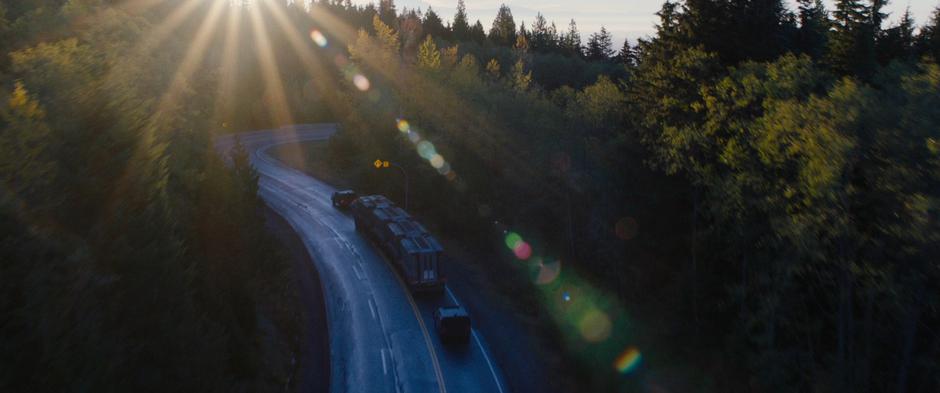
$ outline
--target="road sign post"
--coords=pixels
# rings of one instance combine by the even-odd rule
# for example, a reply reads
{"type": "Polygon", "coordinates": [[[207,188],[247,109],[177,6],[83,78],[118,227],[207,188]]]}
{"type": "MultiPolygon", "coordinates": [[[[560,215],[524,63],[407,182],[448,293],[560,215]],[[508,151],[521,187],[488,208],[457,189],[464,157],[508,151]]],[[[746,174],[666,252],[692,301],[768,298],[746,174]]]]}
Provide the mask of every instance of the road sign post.
{"type": "Polygon", "coordinates": [[[373,166],[377,169],[380,169],[393,167],[397,169],[402,173],[404,180],[405,184],[404,191],[404,206],[405,210],[408,210],[409,204],[409,178],[406,171],[403,167],[399,165],[386,160],[378,160],[378,159],[373,162],[373,166]]]}

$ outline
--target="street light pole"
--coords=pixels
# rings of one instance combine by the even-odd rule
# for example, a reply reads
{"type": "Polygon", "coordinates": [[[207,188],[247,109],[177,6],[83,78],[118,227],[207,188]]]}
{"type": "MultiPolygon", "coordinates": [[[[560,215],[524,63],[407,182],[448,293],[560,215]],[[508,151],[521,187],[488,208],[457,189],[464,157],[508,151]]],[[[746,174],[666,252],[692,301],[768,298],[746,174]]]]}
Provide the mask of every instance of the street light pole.
{"type": "Polygon", "coordinates": [[[409,204],[409,178],[406,171],[403,167],[399,165],[394,163],[390,163],[390,166],[394,167],[401,171],[405,181],[405,189],[404,193],[405,207],[404,205],[405,210],[408,210],[409,204]]]}

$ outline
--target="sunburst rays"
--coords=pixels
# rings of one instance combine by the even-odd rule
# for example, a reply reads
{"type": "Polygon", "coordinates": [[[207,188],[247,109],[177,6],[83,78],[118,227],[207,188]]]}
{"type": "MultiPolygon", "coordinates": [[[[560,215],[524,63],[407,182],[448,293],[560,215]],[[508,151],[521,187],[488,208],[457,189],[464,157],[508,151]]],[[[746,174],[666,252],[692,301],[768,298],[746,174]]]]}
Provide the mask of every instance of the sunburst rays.
{"type": "Polygon", "coordinates": [[[266,106],[275,124],[284,125],[293,124],[292,115],[288,105],[283,83],[276,62],[275,54],[272,48],[268,34],[267,27],[258,10],[252,10],[249,16],[255,48],[258,52],[257,60],[261,68],[262,78],[266,86],[265,96],[271,100],[272,105],[266,106]]]}

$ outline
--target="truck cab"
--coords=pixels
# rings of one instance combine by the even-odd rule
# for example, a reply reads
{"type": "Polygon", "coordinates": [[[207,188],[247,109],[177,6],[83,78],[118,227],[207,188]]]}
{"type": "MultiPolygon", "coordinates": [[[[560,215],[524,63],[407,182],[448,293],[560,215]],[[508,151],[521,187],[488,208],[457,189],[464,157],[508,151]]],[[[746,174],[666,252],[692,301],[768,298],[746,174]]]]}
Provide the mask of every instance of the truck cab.
{"type": "Polygon", "coordinates": [[[333,207],[341,208],[345,208],[350,206],[358,197],[357,193],[351,190],[343,190],[341,191],[337,191],[332,194],[331,200],[333,207]]]}

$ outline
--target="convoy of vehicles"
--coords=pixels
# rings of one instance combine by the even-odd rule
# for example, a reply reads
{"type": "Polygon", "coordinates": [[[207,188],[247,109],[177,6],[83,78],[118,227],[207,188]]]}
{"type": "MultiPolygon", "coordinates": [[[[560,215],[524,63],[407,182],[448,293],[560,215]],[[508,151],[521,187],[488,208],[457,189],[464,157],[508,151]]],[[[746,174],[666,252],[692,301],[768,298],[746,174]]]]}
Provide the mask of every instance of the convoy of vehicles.
{"type": "Polygon", "coordinates": [[[443,247],[421,224],[416,221],[405,211],[382,195],[360,196],[349,205],[357,230],[365,234],[392,261],[412,291],[442,291],[446,280],[441,271],[441,261],[443,257],[443,247]]]}
{"type": "MultiPolygon", "coordinates": [[[[441,273],[441,262],[443,255],[443,247],[425,228],[405,211],[384,196],[376,195],[358,197],[354,191],[340,191],[333,194],[333,205],[337,207],[349,207],[356,229],[377,245],[380,250],[389,258],[401,274],[412,291],[442,291],[446,280],[441,273]]],[[[471,333],[471,322],[466,310],[459,306],[439,307],[434,313],[434,322],[442,342],[464,344],[469,341],[471,333]]]]}

